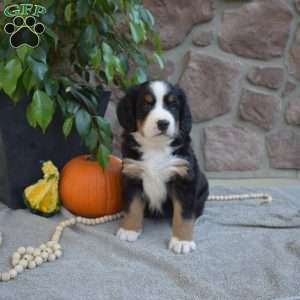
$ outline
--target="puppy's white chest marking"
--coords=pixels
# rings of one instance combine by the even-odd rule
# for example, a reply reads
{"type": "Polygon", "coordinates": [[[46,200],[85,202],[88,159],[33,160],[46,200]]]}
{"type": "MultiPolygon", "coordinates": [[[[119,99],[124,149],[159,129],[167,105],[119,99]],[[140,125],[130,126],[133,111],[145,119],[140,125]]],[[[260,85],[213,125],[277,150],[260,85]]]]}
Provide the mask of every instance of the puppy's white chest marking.
{"type": "Polygon", "coordinates": [[[166,149],[164,150],[150,151],[145,153],[143,156],[143,160],[144,170],[142,177],[143,181],[144,193],[148,196],[149,200],[149,205],[151,209],[161,210],[162,203],[166,200],[167,194],[166,182],[169,180],[169,175],[166,170],[168,161],[171,157],[171,154],[166,149]]]}
{"type": "Polygon", "coordinates": [[[169,140],[165,137],[156,137],[153,139],[146,138],[148,139],[143,138],[139,133],[134,134],[137,141],[141,146],[139,150],[143,153],[142,157],[142,161],[139,162],[143,169],[142,176],[144,192],[149,200],[149,206],[151,209],[160,211],[162,207],[162,203],[166,200],[167,194],[167,189],[166,184],[172,175],[170,171],[170,167],[175,157],[172,153],[172,149],[169,145],[169,140]]]}

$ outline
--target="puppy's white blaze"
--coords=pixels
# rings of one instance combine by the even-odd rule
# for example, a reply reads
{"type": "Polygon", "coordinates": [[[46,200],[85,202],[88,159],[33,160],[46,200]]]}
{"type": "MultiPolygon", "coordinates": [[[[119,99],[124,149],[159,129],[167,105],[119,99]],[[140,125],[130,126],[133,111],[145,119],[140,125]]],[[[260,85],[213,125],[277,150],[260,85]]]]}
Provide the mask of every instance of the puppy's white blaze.
{"type": "Polygon", "coordinates": [[[168,86],[165,82],[161,81],[155,81],[150,83],[150,89],[151,89],[155,99],[155,106],[148,115],[144,123],[143,132],[146,137],[151,137],[156,135],[160,133],[160,132],[157,126],[157,121],[161,120],[165,120],[169,121],[169,125],[168,129],[166,133],[167,135],[172,136],[175,134],[176,126],[174,118],[168,110],[164,108],[164,97],[168,94],[169,90],[168,86]]]}
{"type": "Polygon", "coordinates": [[[162,105],[164,96],[167,94],[169,89],[166,83],[162,81],[154,81],[150,83],[150,87],[155,97],[157,102],[158,102],[161,107],[162,105]]]}

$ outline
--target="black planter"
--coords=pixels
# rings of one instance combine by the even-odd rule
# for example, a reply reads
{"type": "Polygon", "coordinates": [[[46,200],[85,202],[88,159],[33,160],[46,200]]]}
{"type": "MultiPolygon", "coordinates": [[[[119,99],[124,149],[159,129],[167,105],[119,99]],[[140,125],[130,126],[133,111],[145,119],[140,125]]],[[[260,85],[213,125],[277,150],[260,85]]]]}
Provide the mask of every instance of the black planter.
{"type": "MultiPolygon", "coordinates": [[[[23,197],[23,191],[25,187],[31,184],[41,177],[41,162],[48,160],[52,160],[60,170],[68,160],[77,155],[86,153],[86,149],[74,129],[72,133],[66,140],[62,132],[62,122],[59,110],[44,135],[40,129],[34,129],[29,126],[26,120],[25,111],[30,100],[26,98],[16,105],[4,95],[0,93],[0,129],[2,133],[3,141],[6,154],[6,160],[8,182],[10,191],[10,195],[3,200],[10,208],[24,208],[23,197]]],[[[110,92],[103,92],[100,103],[99,114],[104,116],[110,97],[110,92]]]]}
{"type": "Polygon", "coordinates": [[[8,185],[8,180],[6,162],[6,156],[5,154],[3,141],[2,136],[0,131],[0,202],[9,203],[10,201],[10,193],[8,185]]]}

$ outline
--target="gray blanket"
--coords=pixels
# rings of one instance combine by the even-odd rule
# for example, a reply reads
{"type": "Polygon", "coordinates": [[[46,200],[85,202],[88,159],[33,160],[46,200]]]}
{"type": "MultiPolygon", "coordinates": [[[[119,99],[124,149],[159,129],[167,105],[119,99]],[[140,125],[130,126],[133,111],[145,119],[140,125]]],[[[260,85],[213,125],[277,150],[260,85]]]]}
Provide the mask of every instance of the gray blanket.
{"type": "MultiPolygon", "coordinates": [[[[0,284],[0,300],[25,300],[85,299],[89,300],[138,299],[203,299],[240,300],[269,299],[300,299],[300,187],[262,190],[272,194],[274,199],[272,204],[259,204],[255,201],[231,202],[223,203],[209,202],[203,216],[195,228],[195,238],[198,248],[194,253],[184,256],[173,254],[166,248],[170,234],[169,221],[160,221],[146,220],[143,235],[137,242],[130,244],[117,240],[114,234],[118,226],[118,222],[89,227],[82,224],[66,229],[61,242],[64,252],[63,256],[55,262],[45,264],[36,269],[24,272],[14,281],[0,284]]],[[[48,219],[33,215],[26,211],[13,211],[1,205],[0,210],[0,230],[3,234],[3,242],[0,248],[0,270],[4,271],[8,266],[8,256],[20,245],[38,245],[48,239],[58,221],[66,216],[61,215],[48,219]]],[[[250,189],[235,189],[213,188],[212,194],[222,193],[243,192],[250,189]]]]}

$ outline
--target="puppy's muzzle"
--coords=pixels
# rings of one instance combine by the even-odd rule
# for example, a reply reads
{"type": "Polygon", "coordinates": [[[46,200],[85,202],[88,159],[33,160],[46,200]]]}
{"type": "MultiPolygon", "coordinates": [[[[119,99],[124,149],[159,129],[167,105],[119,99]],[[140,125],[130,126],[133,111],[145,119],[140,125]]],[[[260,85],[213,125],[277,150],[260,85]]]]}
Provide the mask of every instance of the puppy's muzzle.
{"type": "Polygon", "coordinates": [[[161,120],[158,120],[157,123],[157,127],[162,133],[166,132],[170,124],[171,123],[167,120],[163,120],[165,119],[161,120]]]}

